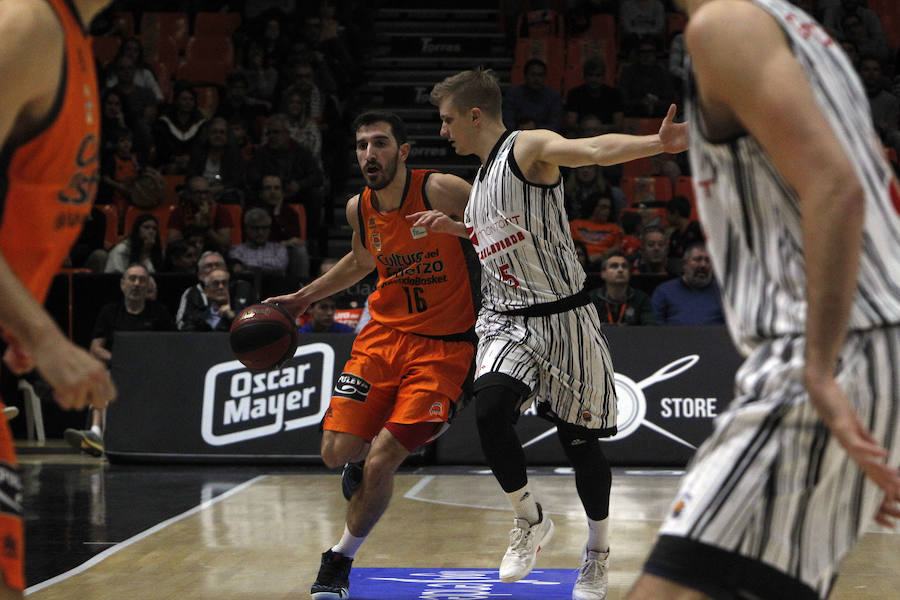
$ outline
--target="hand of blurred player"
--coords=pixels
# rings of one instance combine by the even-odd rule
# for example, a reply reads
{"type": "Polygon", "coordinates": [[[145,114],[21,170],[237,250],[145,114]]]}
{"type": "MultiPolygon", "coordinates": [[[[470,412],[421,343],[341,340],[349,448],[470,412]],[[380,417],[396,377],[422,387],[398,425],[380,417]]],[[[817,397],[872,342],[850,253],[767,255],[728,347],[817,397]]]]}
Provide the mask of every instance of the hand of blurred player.
{"type": "Polygon", "coordinates": [[[406,216],[406,220],[414,227],[425,227],[431,231],[438,233],[445,233],[462,237],[466,237],[466,233],[465,226],[461,223],[454,220],[442,212],[435,210],[428,210],[411,214],[406,216]]]}
{"type": "Polygon", "coordinates": [[[889,466],[885,463],[888,453],[864,426],[841,388],[833,377],[823,377],[813,380],[807,379],[807,388],[811,402],[837,441],[864,472],[890,499],[900,499],[900,473],[896,467],[889,466]]]}
{"type": "Polygon", "coordinates": [[[663,151],[669,153],[679,153],[688,149],[688,129],[686,123],[677,123],[673,122],[676,112],[676,104],[671,104],[666,116],[658,132],[658,136],[663,146],[663,151]]]}
{"type": "Polygon", "coordinates": [[[311,302],[300,297],[299,292],[295,293],[267,298],[262,302],[277,304],[291,315],[292,318],[296,320],[299,316],[306,312],[311,302]]]}
{"type": "Polygon", "coordinates": [[[15,373],[22,373],[34,368],[53,389],[56,402],[64,409],[80,410],[87,407],[104,408],[115,399],[116,391],[106,365],[92,356],[85,350],[75,345],[61,335],[47,338],[31,349],[27,349],[18,341],[9,339],[10,345],[4,357],[7,364],[15,373]]]}
{"type": "Polygon", "coordinates": [[[895,519],[900,518],[900,497],[891,498],[886,494],[874,519],[878,524],[891,529],[895,529],[895,519]]]}

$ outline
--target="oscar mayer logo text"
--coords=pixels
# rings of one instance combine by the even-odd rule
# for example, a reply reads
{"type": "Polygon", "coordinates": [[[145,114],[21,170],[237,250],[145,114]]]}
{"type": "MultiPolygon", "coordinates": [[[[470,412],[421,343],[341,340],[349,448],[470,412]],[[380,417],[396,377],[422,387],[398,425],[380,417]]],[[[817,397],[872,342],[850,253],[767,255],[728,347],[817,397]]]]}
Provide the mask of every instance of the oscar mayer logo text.
{"type": "Polygon", "coordinates": [[[326,344],[315,343],[298,347],[293,357],[279,368],[260,373],[252,373],[237,361],[221,363],[210,368],[205,377],[202,422],[202,435],[205,442],[214,446],[223,446],[318,424],[328,407],[334,368],[334,350],[326,344]]]}

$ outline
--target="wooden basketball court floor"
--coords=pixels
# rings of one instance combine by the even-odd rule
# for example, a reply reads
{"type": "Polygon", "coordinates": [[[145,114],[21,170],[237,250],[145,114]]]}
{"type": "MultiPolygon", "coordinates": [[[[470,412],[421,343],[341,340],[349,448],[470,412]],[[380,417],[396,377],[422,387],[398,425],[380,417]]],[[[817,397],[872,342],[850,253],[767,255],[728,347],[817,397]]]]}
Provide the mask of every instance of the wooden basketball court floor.
{"type": "MultiPolygon", "coordinates": [[[[317,467],[123,466],[57,449],[50,453],[32,452],[20,454],[25,484],[28,597],[34,600],[155,600],[159,599],[234,600],[282,600],[306,598],[318,568],[320,553],[338,540],[343,530],[345,503],[339,488],[339,474],[317,467]]],[[[392,505],[357,555],[354,567],[469,568],[496,569],[506,545],[512,514],[491,473],[479,467],[404,467],[397,477],[392,505]]],[[[681,473],[661,470],[615,469],[612,496],[610,600],[622,598],[637,576],[676,488],[681,473]]],[[[584,515],[575,493],[573,477],[566,469],[534,468],[529,476],[556,525],[555,537],[538,559],[538,569],[577,569],[585,533],[584,515]]],[[[833,599],[842,600],[900,598],[900,536],[874,527],[847,559],[833,599]]],[[[561,600],[571,596],[567,587],[540,597],[561,600]]]]}

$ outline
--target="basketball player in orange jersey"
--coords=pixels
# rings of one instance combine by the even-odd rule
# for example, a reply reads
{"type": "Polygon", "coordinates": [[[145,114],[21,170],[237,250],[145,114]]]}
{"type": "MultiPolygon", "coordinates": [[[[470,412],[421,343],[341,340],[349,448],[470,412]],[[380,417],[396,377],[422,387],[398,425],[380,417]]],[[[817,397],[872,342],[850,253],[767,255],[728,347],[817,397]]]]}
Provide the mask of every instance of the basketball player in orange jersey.
{"type": "MultiPolygon", "coordinates": [[[[41,305],[57,268],[61,265],[90,210],[99,177],[99,101],[87,23],[108,3],[104,0],[6,0],[0,3],[0,133],[3,141],[2,190],[0,197],[0,328],[7,346],[3,359],[15,374],[35,369],[53,387],[56,400],[63,408],[105,407],[116,394],[106,366],[68,341],[41,305]]],[[[0,533],[4,549],[0,554],[0,600],[22,597],[24,546],[21,512],[21,488],[11,435],[5,421],[0,423],[0,533]]]]}
{"type": "Polygon", "coordinates": [[[478,275],[471,243],[452,234],[430,232],[417,221],[444,214],[461,219],[471,186],[456,176],[431,171],[408,169],[405,164],[410,148],[402,121],[390,112],[362,114],[355,122],[357,160],[368,187],[347,202],[346,217],[353,230],[352,250],[325,274],[293,294],[271,298],[296,317],[313,302],[351,286],[376,268],[380,279],[369,300],[371,319],[355,339],[351,355],[339,379],[323,423],[322,458],[330,468],[365,459],[361,485],[351,495],[343,538],[323,554],[319,574],[310,591],[314,600],[348,599],[349,574],[353,557],[388,505],[392,493],[394,473],[409,453],[441,433],[468,376],[474,353],[477,281],[470,281],[470,273],[478,275]]]}

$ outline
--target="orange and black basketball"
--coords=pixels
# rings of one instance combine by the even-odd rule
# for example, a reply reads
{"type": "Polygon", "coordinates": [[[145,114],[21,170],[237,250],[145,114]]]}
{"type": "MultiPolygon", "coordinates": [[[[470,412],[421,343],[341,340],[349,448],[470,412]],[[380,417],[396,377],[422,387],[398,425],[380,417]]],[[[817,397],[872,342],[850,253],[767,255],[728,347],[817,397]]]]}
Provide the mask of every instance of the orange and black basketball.
{"type": "Polygon", "coordinates": [[[297,327],[290,315],[278,305],[269,303],[261,303],[244,308],[235,318],[230,329],[230,344],[235,357],[248,368],[255,371],[262,371],[274,368],[293,356],[298,344],[298,334],[297,327]]]}

